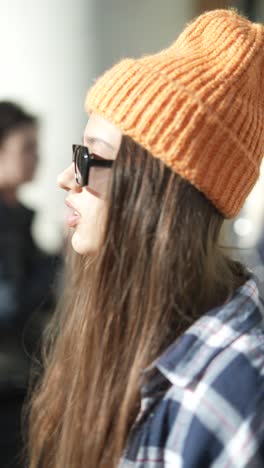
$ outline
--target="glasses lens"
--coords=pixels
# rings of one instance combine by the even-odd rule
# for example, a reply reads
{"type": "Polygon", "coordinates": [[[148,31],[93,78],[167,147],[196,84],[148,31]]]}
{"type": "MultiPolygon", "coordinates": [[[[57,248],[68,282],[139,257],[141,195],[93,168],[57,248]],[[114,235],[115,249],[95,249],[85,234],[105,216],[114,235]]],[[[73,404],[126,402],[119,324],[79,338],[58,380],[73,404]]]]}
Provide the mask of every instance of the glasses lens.
{"type": "Polygon", "coordinates": [[[103,198],[107,197],[108,193],[111,174],[111,170],[112,162],[106,160],[100,156],[93,154],[89,155],[87,147],[80,145],[73,145],[73,157],[75,164],[75,172],[76,182],[82,187],[87,185],[93,190],[101,197],[103,198]]]}
{"type": "Polygon", "coordinates": [[[87,182],[88,160],[88,153],[86,148],[80,145],[76,145],[74,148],[75,165],[75,169],[76,179],[77,183],[82,186],[86,184],[87,182]]]}
{"type": "Polygon", "coordinates": [[[97,167],[92,167],[90,168],[89,177],[89,187],[97,193],[103,198],[106,198],[108,194],[110,182],[111,172],[111,168],[97,167]]]}

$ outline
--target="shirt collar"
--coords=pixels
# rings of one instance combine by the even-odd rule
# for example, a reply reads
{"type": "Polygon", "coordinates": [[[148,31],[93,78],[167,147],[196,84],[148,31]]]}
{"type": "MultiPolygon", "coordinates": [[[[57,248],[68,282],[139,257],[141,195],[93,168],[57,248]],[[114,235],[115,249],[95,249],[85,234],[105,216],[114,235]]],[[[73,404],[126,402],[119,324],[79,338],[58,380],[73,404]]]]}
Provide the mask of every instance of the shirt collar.
{"type": "MultiPolygon", "coordinates": [[[[263,314],[262,307],[260,303],[258,290],[255,279],[252,276],[244,285],[237,289],[230,301],[220,307],[211,310],[199,319],[179,338],[150,366],[144,372],[144,379],[145,383],[149,380],[147,375],[153,375],[153,370],[158,369],[159,373],[171,384],[176,384],[181,387],[184,387],[196,380],[203,371],[214,358],[218,354],[240,336],[250,331],[255,325],[263,320],[263,314]]],[[[153,383],[149,382],[153,391],[153,383]]]]}

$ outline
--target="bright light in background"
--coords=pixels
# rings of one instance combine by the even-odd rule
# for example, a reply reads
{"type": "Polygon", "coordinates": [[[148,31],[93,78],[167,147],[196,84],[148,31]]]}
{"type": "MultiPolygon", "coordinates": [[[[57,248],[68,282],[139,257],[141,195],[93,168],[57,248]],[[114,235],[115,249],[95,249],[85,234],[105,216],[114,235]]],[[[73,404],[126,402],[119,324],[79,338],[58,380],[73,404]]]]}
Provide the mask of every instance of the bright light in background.
{"type": "Polygon", "coordinates": [[[245,218],[238,218],[234,223],[234,230],[237,235],[242,237],[247,236],[253,231],[253,225],[251,221],[249,219],[245,218]]]}
{"type": "Polygon", "coordinates": [[[252,229],[244,236],[245,240],[248,244],[253,245],[257,243],[260,237],[264,236],[264,175],[263,164],[262,164],[260,176],[255,186],[250,194],[247,199],[242,213],[242,217],[245,217],[251,223],[252,229]],[[248,237],[246,240],[246,236],[248,237]]]}
{"type": "Polygon", "coordinates": [[[260,238],[264,236],[264,161],[261,166],[260,175],[259,179],[248,197],[243,208],[231,227],[237,238],[236,242],[238,247],[252,248],[257,244],[260,238]]]}

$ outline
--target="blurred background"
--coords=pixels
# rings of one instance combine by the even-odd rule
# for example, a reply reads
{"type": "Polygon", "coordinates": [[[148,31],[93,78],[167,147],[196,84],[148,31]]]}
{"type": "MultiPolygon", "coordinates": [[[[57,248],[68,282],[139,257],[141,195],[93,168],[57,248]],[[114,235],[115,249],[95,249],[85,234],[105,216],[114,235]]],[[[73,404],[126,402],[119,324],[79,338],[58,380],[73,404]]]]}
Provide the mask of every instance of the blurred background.
{"type": "MultiPolygon", "coordinates": [[[[63,269],[60,257],[63,236],[64,218],[64,195],[56,186],[56,175],[71,161],[71,144],[81,142],[86,117],[83,107],[86,92],[97,76],[120,58],[154,52],[169,45],[181,31],[186,23],[202,12],[210,9],[234,7],[253,21],[264,22],[264,0],[225,1],[220,0],[46,0],[0,0],[0,54],[1,60],[0,83],[0,101],[11,101],[17,103],[28,113],[37,118],[38,157],[39,161],[35,175],[30,182],[19,184],[17,192],[19,203],[34,214],[28,226],[27,239],[31,234],[37,260],[28,275],[37,276],[44,263],[47,274],[41,280],[40,293],[37,301],[29,306],[24,320],[11,322],[7,325],[0,320],[0,382],[0,468],[24,466],[16,460],[21,445],[20,423],[21,409],[27,388],[28,372],[32,350],[40,338],[45,316],[52,312],[59,293],[53,286],[63,269]],[[29,339],[25,334],[28,319],[34,326],[30,328],[29,339]]],[[[261,289],[264,282],[263,256],[264,252],[264,211],[263,207],[264,185],[264,175],[263,170],[259,181],[238,217],[234,221],[226,223],[223,234],[223,242],[240,258],[244,259],[259,276],[261,289]]],[[[27,241],[23,238],[20,242],[21,248],[27,241]]],[[[6,218],[2,218],[0,231],[6,218]]]]}

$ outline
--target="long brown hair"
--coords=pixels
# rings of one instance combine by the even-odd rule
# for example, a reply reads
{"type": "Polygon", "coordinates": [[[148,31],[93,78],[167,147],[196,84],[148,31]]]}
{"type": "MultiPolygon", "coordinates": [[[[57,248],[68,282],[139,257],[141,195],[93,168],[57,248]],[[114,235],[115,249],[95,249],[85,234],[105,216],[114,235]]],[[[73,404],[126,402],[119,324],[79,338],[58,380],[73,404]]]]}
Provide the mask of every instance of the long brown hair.
{"type": "Polygon", "coordinates": [[[126,444],[130,430],[139,408],[140,375],[142,371],[172,342],[209,308],[221,304],[245,278],[245,273],[240,265],[228,259],[217,244],[223,217],[205,196],[128,137],[124,136],[114,168],[104,237],[101,248],[93,258],[75,256],[65,288],[65,295],[49,327],[44,344],[44,375],[36,387],[31,401],[29,443],[29,468],[103,468],[116,467],[126,444]]]}

